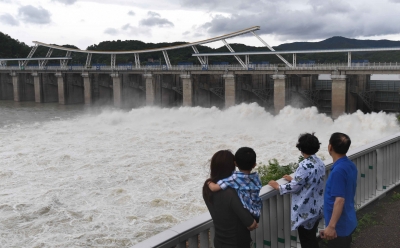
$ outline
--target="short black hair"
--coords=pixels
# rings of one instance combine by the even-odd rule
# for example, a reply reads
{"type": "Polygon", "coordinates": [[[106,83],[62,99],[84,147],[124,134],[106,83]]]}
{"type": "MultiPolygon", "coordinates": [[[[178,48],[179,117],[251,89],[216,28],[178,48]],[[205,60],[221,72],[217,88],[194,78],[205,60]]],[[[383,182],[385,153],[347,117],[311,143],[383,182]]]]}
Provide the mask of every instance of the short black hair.
{"type": "Polygon", "coordinates": [[[237,165],[239,169],[244,170],[251,170],[255,164],[256,162],[256,155],[255,151],[251,148],[247,147],[242,147],[238,149],[235,154],[235,160],[237,165]]]}
{"type": "Polygon", "coordinates": [[[314,133],[310,134],[311,133],[303,133],[302,135],[301,133],[298,139],[298,142],[296,146],[301,152],[308,155],[312,155],[316,153],[320,148],[320,144],[321,144],[316,136],[314,136],[314,133]]]}
{"type": "Polygon", "coordinates": [[[351,140],[349,136],[343,133],[335,132],[337,133],[333,133],[330,138],[329,143],[332,147],[335,152],[339,154],[346,154],[348,151],[351,144],[351,140]]]}

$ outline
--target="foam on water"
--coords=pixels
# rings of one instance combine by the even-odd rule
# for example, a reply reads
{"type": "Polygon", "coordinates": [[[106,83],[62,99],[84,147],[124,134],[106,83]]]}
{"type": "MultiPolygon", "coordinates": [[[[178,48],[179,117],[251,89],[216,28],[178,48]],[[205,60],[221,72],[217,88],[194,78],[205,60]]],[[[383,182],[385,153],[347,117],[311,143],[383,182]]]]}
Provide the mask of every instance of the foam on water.
{"type": "Polygon", "coordinates": [[[41,122],[0,128],[0,247],[67,247],[88,246],[127,247],[185,220],[207,211],[201,196],[201,187],[208,174],[208,161],[215,152],[221,149],[230,149],[234,151],[241,146],[252,146],[257,153],[257,161],[265,163],[270,159],[276,158],[283,163],[296,161],[299,153],[295,146],[299,134],[303,132],[315,132],[322,144],[319,156],[327,158],[327,142],[331,133],[338,131],[348,133],[352,139],[352,148],[400,131],[395,115],[380,113],[364,114],[360,112],[342,116],[335,121],[323,114],[319,114],[316,108],[297,109],[286,106],[277,117],[270,114],[256,104],[242,104],[223,111],[216,108],[185,108],[165,109],[148,107],[127,112],[112,110],[106,110],[99,114],[84,115],[65,120],[41,122]]]}

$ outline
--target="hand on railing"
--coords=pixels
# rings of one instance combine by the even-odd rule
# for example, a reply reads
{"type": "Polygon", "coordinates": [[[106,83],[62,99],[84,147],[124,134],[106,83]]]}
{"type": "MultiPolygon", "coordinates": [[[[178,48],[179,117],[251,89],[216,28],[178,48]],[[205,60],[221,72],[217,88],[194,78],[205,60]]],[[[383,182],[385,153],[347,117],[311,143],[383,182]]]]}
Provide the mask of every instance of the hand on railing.
{"type": "Polygon", "coordinates": [[[289,175],[285,175],[281,178],[283,178],[288,181],[289,181],[289,182],[293,180],[293,178],[289,175]]]}

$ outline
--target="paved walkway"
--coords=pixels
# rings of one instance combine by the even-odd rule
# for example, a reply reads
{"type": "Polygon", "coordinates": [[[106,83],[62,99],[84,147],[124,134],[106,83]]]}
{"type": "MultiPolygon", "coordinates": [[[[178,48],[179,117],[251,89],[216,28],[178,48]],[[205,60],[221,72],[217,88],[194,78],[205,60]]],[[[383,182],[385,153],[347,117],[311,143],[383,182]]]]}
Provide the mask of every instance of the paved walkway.
{"type": "Polygon", "coordinates": [[[352,248],[374,248],[378,247],[391,248],[396,248],[400,247],[400,186],[398,186],[386,193],[386,196],[380,200],[377,200],[364,208],[358,211],[357,214],[359,222],[359,229],[354,236],[352,248]]]}
{"type": "MultiPolygon", "coordinates": [[[[353,237],[352,248],[400,248],[400,185],[387,192],[384,198],[375,201],[357,212],[358,223],[358,227],[353,237]]],[[[320,248],[327,248],[323,241],[320,241],[320,248]]]]}

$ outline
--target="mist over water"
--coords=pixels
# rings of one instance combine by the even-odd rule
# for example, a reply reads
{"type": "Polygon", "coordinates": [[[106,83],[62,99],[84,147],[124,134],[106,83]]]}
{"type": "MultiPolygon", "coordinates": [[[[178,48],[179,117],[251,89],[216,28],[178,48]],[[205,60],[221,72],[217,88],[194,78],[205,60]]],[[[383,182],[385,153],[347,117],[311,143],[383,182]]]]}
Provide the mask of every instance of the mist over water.
{"type": "Polygon", "coordinates": [[[31,105],[24,110],[0,105],[0,247],[74,247],[85,246],[127,247],[181,222],[207,211],[201,196],[201,187],[209,172],[208,161],[215,152],[222,149],[235,150],[242,146],[249,146],[255,149],[258,162],[267,163],[269,159],[276,158],[282,163],[295,162],[300,154],[295,146],[299,134],[305,132],[315,132],[321,143],[320,157],[328,159],[327,142],[331,133],[339,131],[349,134],[352,140],[352,148],[357,147],[400,131],[395,115],[382,113],[364,114],[360,112],[342,116],[335,121],[323,114],[319,114],[316,108],[295,109],[289,106],[283,109],[279,115],[273,116],[256,104],[241,104],[225,110],[214,108],[185,107],[172,109],[149,107],[127,111],[111,109],[92,112],[78,107],[66,110],[37,110],[35,119],[31,105]],[[18,112],[21,117],[12,116],[18,112]]]}

